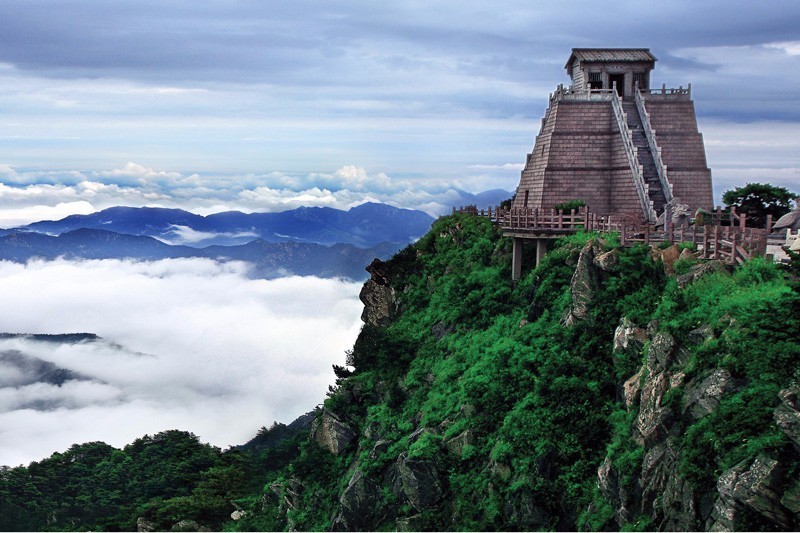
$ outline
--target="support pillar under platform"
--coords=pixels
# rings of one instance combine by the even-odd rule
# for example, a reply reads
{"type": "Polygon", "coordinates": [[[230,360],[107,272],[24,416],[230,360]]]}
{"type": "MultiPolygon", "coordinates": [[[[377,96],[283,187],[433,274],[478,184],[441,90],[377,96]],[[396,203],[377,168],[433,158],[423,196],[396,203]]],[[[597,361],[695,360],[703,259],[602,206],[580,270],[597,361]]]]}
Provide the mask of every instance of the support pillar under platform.
{"type": "Polygon", "coordinates": [[[546,239],[535,239],[536,245],[536,267],[540,264],[545,255],[547,250],[546,239]]]}
{"type": "Polygon", "coordinates": [[[522,266],[523,246],[523,239],[515,237],[513,238],[512,261],[512,281],[516,281],[520,279],[522,266]]]}

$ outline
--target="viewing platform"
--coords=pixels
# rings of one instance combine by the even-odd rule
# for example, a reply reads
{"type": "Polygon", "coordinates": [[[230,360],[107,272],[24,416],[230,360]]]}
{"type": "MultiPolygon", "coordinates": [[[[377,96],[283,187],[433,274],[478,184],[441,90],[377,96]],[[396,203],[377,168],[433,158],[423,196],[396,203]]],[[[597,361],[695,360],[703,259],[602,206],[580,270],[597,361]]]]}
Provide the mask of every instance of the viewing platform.
{"type": "Polygon", "coordinates": [[[588,207],[566,213],[552,209],[517,209],[499,208],[480,210],[473,206],[453,208],[453,213],[464,213],[487,218],[502,230],[503,235],[513,238],[512,280],[518,280],[522,275],[524,240],[532,240],[536,247],[536,266],[546,254],[547,241],[582,231],[618,232],[621,246],[632,246],[637,244],[690,243],[694,245],[696,259],[721,260],[731,265],[740,264],[752,257],[765,255],[772,222],[770,215],[765,228],[748,227],[746,213],[738,214],[733,207],[729,213],[723,213],[719,207],[712,213],[703,215],[704,220],[691,222],[686,220],[679,224],[672,222],[669,206],[665,212],[667,223],[659,225],[640,221],[629,215],[598,215],[589,211],[588,207]]]}

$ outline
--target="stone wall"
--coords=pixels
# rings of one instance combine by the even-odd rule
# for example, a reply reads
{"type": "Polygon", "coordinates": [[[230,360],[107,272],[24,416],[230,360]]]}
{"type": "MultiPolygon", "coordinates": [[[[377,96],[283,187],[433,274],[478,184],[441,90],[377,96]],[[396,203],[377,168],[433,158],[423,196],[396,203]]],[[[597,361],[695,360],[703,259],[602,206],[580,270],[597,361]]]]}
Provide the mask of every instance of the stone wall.
{"type": "MultiPolygon", "coordinates": [[[[531,208],[552,209],[556,204],[571,200],[584,200],[592,211],[601,215],[622,213],[641,214],[641,207],[611,103],[607,101],[553,100],[545,115],[542,128],[522,173],[514,205],[514,209],[531,208]]],[[[675,195],[693,211],[701,207],[709,210],[713,205],[710,171],[707,166],[702,136],[697,129],[694,106],[692,100],[648,99],[646,104],[668,174],[675,195]]]]}

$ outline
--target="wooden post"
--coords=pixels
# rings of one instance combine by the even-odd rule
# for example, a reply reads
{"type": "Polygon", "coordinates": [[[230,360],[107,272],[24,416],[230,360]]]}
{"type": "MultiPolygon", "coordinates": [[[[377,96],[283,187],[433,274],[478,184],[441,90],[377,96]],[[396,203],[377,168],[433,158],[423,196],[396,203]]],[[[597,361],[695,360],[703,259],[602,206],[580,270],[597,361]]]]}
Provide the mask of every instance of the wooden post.
{"type": "Polygon", "coordinates": [[[523,239],[514,237],[513,239],[512,256],[512,281],[516,281],[520,279],[521,275],[523,250],[523,239]]]}
{"type": "Polygon", "coordinates": [[[719,238],[720,228],[719,224],[714,226],[714,230],[713,249],[714,247],[713,255],[713,259],[719,259],[719,238]]]}
{"type": "Polygon", "coordinates": [[[767,234],[771,233],[772,227],[772,216],[770,213],[768,216],[767,214],[766,230],[766,234],[767,234]]]}
{"type": "Polygon", "coordinates": [[[738,254],[737,245],[737,240],[738,232],[733,230],[731,237],[732,250],[731,251],[731,264],[736,265],[737,263],[736,258],[738,254]]]}
{"type": "Polygon", "coordinates": [[[740,216],[740,225],[743,230],[746,226],[746,213],[742,213],[740,216]]]}
{"type": "Polygon", "coordinates": [[[588,205],[584,207],[584,223],[586,231],[591,231],[590,221],[589,220],[589,210],[588,205]]]}

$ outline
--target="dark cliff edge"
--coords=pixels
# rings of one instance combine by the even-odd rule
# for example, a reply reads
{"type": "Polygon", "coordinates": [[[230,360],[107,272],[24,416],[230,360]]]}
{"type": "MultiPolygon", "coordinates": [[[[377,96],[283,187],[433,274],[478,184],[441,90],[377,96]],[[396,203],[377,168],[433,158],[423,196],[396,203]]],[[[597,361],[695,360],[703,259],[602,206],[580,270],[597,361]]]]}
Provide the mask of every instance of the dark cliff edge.
{"type": "Polygon", "coordinates": [[[389,261],[373,263],[361,294],[364,326],[348,359],[352,369],[337,368],[338,379],[291,468],[281,472],[252,514],[236,525],[241,528],[317,530],[791,530],[800,527],[800,389],[798,385],[800,302],[796,279],[759,258],[733,270],[717,262],[698,262],[679,246],[662,249],[616,247],[613,236],[576,235],[557,244],[540,266],[514,285],[510,281],[509,242],[484,220],[457,215],[439,220],[428,235],[389,261]]]}

